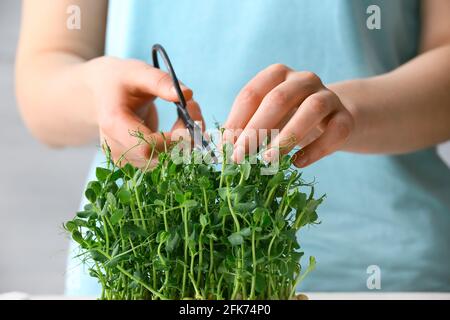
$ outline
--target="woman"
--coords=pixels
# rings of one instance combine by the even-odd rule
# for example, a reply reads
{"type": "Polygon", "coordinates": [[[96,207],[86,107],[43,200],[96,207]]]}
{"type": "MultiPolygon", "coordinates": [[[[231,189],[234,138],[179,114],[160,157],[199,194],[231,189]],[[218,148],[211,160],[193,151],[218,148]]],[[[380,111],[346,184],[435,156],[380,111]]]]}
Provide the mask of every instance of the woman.
{"type": "MultiPolygon", "coordinates": [[[[204,118],[209,127],[216,119],[228,129],[245,129],[235,141],[235,151],[245,151],[245,138],[248,129],[281,128],[279,142],[292,141],[304,147],[295,157],[295,165],[303,169],[305,177],[317,179],[319,192],[329,194],[320,212],[322,226],[301,233],[301,243],[307,254],[316,255],[318,268],[302,285],[302,291],[368,291],[367,280],[374,265],[381,270],[381,289],[391,291],[450,291],[450,285],[450,232],[450,172],[435,154],[433,146],[450,138],[450,2],[445,0],[297,1],[174,1],[170,2],[85,0],[38,1],[26,0],[23,4],[22,30],[17,59],[17,96],[24,120],[37,138],[52,146],[80,145],[96,139],[107,140],[116,159],[136,141],[127,133],[138,128],[146,135],[160,140],[157,130],[169,131],[177,113],[171,104],[161,103],[155,108],[154,100],[177,101],[167,74],[148,65],[151,44],[160,43],[166,47],[181,79],[192,117],[198,120],[204,118]],[[66,28],[68,5],[79,6],[81,14],[81,29],[66,28]]],[[[98,295],[98,285],[86,275],[80,262],[71,260],[66,290],[68,294],[98,295]]],[[[130,153],[126,160],[141,166],[151,153],[147,146],[130,153]]],[[[104,156],[99,152],[92,166],[101,164],[104,156]]],[[[184,126],[177,120],[171,130],[184,126]]],[[[243,152],[237,152],[234,159],[239,161],[243,152]]],[[[293,145],[286,145],[285,152],[289,152],[293,145]]]]}

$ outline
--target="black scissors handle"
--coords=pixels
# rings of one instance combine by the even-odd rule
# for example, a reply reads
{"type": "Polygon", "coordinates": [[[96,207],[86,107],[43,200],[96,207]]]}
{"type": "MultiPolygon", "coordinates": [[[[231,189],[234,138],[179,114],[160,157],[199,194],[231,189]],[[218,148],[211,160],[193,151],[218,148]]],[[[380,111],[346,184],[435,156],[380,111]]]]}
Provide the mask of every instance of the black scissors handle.
{"type": "Polygon", "coordinates": [[[209,152],[214,160],[216,160],[216,158],[210,147],[208,142],[204,138],[202,131],[198,124],[191,118],[187,110],[186,106],[187,104],[178,79],[172,65],[167,53],[163,47],[159,44],[155,44],[152,48],[152,58],[154,67],[159,69],[160,67],[158,57],[158,53],[160,54],[171,78],[175,89],[179,99],[179,102],[175,102],[177,109],[178,117],[182,119],[192,138],[194,142],[196,133],[200,134],[202,146],[209,152]]]}

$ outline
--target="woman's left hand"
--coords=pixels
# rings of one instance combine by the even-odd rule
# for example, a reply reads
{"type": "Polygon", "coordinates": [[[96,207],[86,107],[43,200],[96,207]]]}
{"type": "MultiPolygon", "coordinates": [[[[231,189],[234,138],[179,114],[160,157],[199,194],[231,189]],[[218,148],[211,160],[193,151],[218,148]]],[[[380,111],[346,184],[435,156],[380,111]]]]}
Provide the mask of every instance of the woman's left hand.
{"type": "Polygon", "coordinates": [[[234,143],[233,161],[241,162],[245,153],[249,151],[249,140],[261,129],[277,129],[281,131],[272,141],[268,149],[264,154],[265,160],[271,160],[273,155],[276,147],[282,155],[288,153],[297,145],[303,148],[293,156],[293,163],[298,167],[305,167],[341,148],[353,133],[354,129],[354,119],[337,95],[323,84],[320,78],[312,72],[297,72],[280,63],[270,66],[259,73],[243,88],[235,100],[230,114],[224,126],[226,130],[224,136],[225,141],[234,143]],[[240,134],[235,132],[241,129],[240,134]]]}

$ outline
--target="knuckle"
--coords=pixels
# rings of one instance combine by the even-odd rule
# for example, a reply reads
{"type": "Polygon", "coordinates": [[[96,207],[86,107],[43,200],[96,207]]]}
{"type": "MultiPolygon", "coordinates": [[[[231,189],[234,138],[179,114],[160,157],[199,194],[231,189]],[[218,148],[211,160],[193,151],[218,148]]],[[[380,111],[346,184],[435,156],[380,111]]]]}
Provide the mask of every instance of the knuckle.
{"type": "Polygon", "coordinates": [[[160,75],[157,80],[156,83],[156,88],[161,88],[165,86],[167,86],[168,83],[170,83],[170,78],[169,74],[165,73],[161,75],[160,75]]]}
{"type": "Polygon", "coordinates": [[[329,107],[328,99],[324,96],[320,95],[314,95],[309,97],[310,101],[312,110],[317,114],[322,115],[326,115],[328,111],[329,107]]]}
{"type": "Polygon", "coordinates": [[[285,65],[280,63],[276,63],[271,65],[267,68],[270,72],[281,73],[285,73],[289,71],[289,68],[285,65]]]}
{"type": "Polygon", "coordinates": [[[243,103],[253,103],[259,101],[259,97],[255,90],[250,86],[248,86],[243,88],[240,94],[239,100],[243,103]]]}
{"type": "Polygon", "coordinates": [[[312,83],[321,83],[321,80],[319,76],[313,72],[309,71],[303,71],[299,72],[299,74],[302,78],[312,83]]]}
{"type": "Polygon", "coordinates": [[[278,107],[282,107],[287,105],[289,98],[287,94],[283,91],[279,90],[274,90],[267,96],[267,100],[268,104],[273,105],[278,107]]]}
{"type": "Polygon", "coordinates": [[[347,121],[347,118],[342,117],[338,118],[336,117],[330,120],[330,125],[333,129],[335,133],[335,134],[341,138],[346,138],[350,135],[351,129],[351,125],[349,121],[347,121]]]}

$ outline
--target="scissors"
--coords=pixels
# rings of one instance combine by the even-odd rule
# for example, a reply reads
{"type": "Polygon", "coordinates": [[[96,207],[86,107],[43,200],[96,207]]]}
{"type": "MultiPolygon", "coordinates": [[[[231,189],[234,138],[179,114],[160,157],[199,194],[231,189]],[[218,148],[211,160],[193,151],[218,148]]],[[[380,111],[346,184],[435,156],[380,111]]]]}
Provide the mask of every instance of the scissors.
{"type": "Polygon", "coordinates": [[[160,54],[164,63],[173,82],[174,87],[177,93],[180,102],[174,102],[177,108],[178,117],[181,118],[184,124],[188,130],[194,143],[198,143],[194,137],[201,137],[201,144],[194,147],[204,148],[210,155],[212,159],[216,164],[217,158],[211,148],[210,144],[205,138],[199,125],[192,119],[187,110],[186,105],[186,101],[181,89],[179,82],[172,65],[170,60],[164,48],[159,44],[155,44],[152,48],[152,58],[154,67],[160,69],[158,57],[158,53],[160,54]]]}

